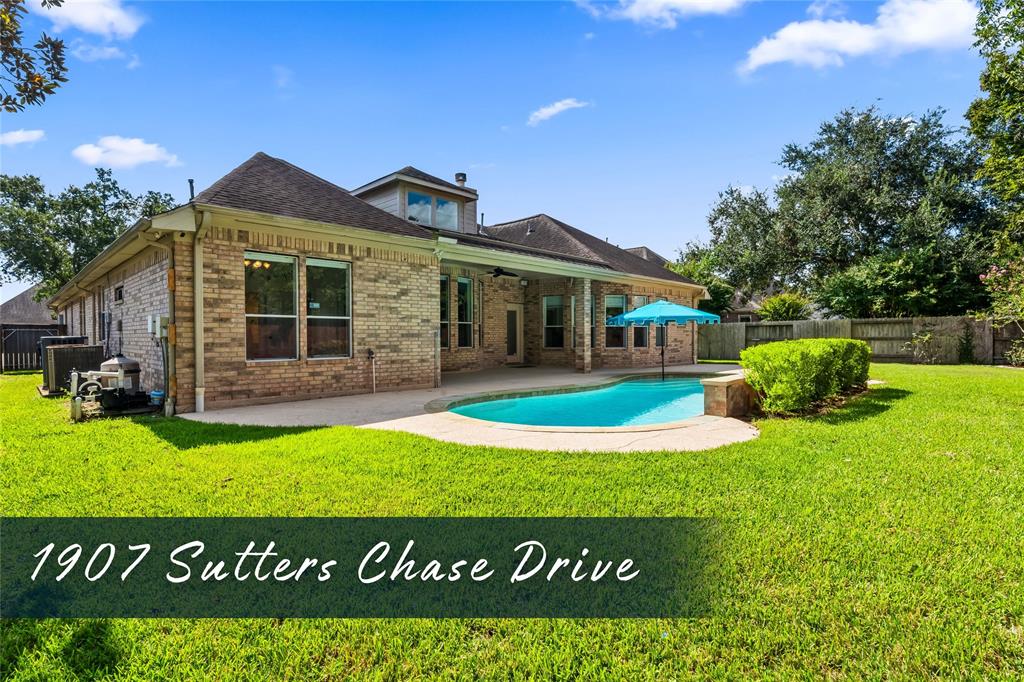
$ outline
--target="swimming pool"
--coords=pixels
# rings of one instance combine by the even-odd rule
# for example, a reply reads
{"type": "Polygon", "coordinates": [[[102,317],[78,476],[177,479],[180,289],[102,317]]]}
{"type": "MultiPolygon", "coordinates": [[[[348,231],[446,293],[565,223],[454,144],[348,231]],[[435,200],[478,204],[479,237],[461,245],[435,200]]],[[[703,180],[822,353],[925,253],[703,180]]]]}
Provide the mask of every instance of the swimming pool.
{"type": "Polygon", "coordinates": [[[641,426],[678,421],[703,414],[704,406],[703,388],[698,377],[670,377],[664,380],[657,378],[632,379],[597,389],[477,402],[451,408],[451,412],[478,419],[504,423],[539,426],[573,426],[606,427],[641,426]]]}

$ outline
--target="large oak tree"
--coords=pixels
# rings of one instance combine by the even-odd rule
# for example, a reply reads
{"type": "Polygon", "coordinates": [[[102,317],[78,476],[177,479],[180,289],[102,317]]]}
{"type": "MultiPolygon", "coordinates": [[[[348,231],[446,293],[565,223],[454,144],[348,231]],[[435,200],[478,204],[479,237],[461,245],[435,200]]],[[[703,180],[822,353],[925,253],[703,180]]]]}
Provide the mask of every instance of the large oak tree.
{"type": "Polygon", "coordinates": [[[786,145],[780,163],[788,174],[771,190],[742,191],[731,187],[721,194],[709,217],[712,240],[724,278],[747,293],[777,290],[801,290],[814,294],[819,304],[841,315],[856,316],[954,314],[984,306],[985,292],[977,281],[1001,224],[990,195],[976,178],[983,160],[974,142],[943,122],[944,110],[932,110],[919,117],[889,117],[874,107],[863,110],[847,109],[820,126],[817,136],[807,145],[786,145]],[[913,296],[885,297],[894,273],[913,296]]]}
{"type": "Polygon", "coordinates": [[[150,216],[173,207],[175,199],[169,194],[150,191],[136,195],[121,187],[113,177],[110,170],[96,168],[96,179],[80,187],[71,186],[56,195],[48,193],[39,178],[31,175],[17,176],[0,175],[0,279],[41,282],[40,296],[50,296],[140,217],[150,216]]]}

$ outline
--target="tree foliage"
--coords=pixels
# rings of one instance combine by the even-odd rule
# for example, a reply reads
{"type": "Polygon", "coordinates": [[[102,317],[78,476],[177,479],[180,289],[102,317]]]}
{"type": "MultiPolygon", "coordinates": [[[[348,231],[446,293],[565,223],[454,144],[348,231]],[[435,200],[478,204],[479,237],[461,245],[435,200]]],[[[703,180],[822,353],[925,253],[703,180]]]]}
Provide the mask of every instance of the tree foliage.
{"type": "Polygon", "coordinates": [[[721,269],[717,254],[713,249],[698,243],[689,243],[680,253],[679,261],[666,265],[669,269],[706,287],[711,299],[701,300],[697,308],[718,315],[722,315],[731,309],[735,289],[716,273],[721,269]]]}
{"type": "Polygon", "coordinates": [[[975,178],[983,162],[976,146],[942,122],[944,111],[932,110],[919,117],[887,117],[873,107],[862,111],[847,109],[820,126],[817,136],[807,145],[790,144],[784,148],[780,164],[789,172],[771,191],[727,189],[710,212],[711,244],[722,266],[721,275],[747,293],[776,290],[825,291],[814,298],[836,312],[889,310],[889,314],[955,314],[984,304],[985,293],[976,277],[983,268],[1001,224],[990,197],[975,178]],[[851,285],[881,292],[895,276],[909,292],[922,292],[919,297],[897,297],[878,306],[851,285]],[[932,254],[933,259],[913,256],[921,252],[932,254]]]}
{"type": "Polygon", "coordinates": [[[973,102],[967,113],[971,131],[983,146],[985,158],[978,175],[1004,203],[1011,232],[1017,240],[1024,239],[1024,0],[980,0],[980,10],[976,28],[977,46],[986,63],[980,78],[980,85],[984,95],[973,102]]]}
{"type": "Polygon", "coordinates": [[[0,176],[0,278],[7,280],[17,279],[41,282],[40,296],[50,296],[140,217],[147,216],[166,210],[174,205],[173,196],[151,191],[136,195],[119,186],[109,170],[96,168],[96,179],[80,187],[71,186],[57,195],[48,194],[38,176],[0,176]]]}
{"type": "MultiPolygon", "coordinates": [[[[40,104],[66,81],[65,46],[62,40],[52,38],[44,33],[32,46],[24,46],[21,24],[26,14],[26,0],[0,0],[0,75],[0,105],[5,112],[13,113],[24,110],[26,106],[40,104]]],[[[61,6],[65,0],[41,0],[41,6],[47,8],[61,6]]]]}
{"type": "Polygon", "coordinates": [[[811,308],[811,301],[801,294],[789,292],[784,292],[765,298],[758,307],[758,315],[763,319],[769,321],[783,321],[804,320],[810,318],[811,308]]]}

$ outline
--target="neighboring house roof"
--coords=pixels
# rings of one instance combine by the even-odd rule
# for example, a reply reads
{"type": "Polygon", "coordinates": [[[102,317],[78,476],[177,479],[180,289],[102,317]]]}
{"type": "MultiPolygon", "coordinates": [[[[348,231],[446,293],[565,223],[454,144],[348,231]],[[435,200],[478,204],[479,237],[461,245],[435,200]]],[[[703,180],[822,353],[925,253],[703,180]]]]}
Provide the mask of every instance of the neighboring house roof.
{"type": "Polygon", "coordinates": [[[406,167],[380,177],[353,190],[353,194],[358,195],[374,188],[383,186],[391,182],[401,179],[412,180],[444,188],[456,194],[474,197],[478,194],[476,189],[466,186],[461,186],[420,170],[412,166],[406,167]]]}
{"type": "Polygon", "coordinates": [[[664,267],[669,261],[646,246],[641,246],[623,249],[626,251],[658,265],[664,267]]]}
{"type": "Polygon", "coordinates": [[[599,260],[579,257],[535,247],[510,242],[480,234],[450,233],[442,236],[455,239],[458,243],[487,248],[510,253],[517,253],[573,263],[579,263],[604,268],[608,268],[607,264],[599,260]]]}
{"type": "Polygon", "coordinates": [[[733,296],[730,309],[730,312],[737,313],[746,313],[755,312],[760,309],[760,304],[766,296],[766,294],[756,294],[748,296],[737,290],[733,296]]]}
{"type": "Polygon", "coordinates": [[[36,285],[0,305],[0,324],[38,324],[53,325],[54,319],[45,303],[35,301],[34,296],[41,286],[36,285]]]}
{"type": "Polygon", "coordinates": [[[540,214],[526,218],[482,228],[482,234],[499,240],[541,249],[592,262],[596,262],[619,272],[693,284],[693,280],[683,277],[659,265],[611,244],[545,214],[540,214]]]}
{"type": "Polygon", "coordinates": [[[425,228],[397,217],[354,196],[342,188],[285,161],[259,152],[196,196],[193,203],[225,207],[373,230],[410,237],[432,238],[433,233],[425,228]]]}

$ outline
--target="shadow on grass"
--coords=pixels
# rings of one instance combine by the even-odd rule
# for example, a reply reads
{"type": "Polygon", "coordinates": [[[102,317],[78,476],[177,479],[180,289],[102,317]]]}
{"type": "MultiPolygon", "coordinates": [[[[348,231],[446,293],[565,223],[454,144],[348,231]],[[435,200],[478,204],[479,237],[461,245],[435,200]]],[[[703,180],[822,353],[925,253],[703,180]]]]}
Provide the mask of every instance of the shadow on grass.
{"type": "Polygon", "coordinates": [[[832,425],[841,425],[872,418],[888,410],[894,402],[910,395],[908,390],[885,387],[871,389],[864,393],[851,399],[839,408],[814,417],[814,420],[832,425]]]}
{"type": "Polygon", "coordinates": [[[61,623],[62,627],[70,625],[73,634],[60,651],[60,658],[76,679],[96,679],[109,676],[114,673],[121,657],[121,652],[113,642],[109,620],[88,620],[58,621],[39,619],[4,620],[0,642],[0,679],[8,679],[20,672],[32,675],[32,651],[45,643],[46,638],[56,631],[53,624],[61,623]],[[27,670],[21,670],[23,662],[27,670]]]}
{"type": "Polygon", "coordinates": [[[179,449],[188,449],[207,445],[230,444],[267,440],[321,429],[326,427],[318,426],[292,427],[277,427],[208,423],[177,418],[147,415],[132,418],[132,421],[146,428],[159,438],[179,449]]]}

